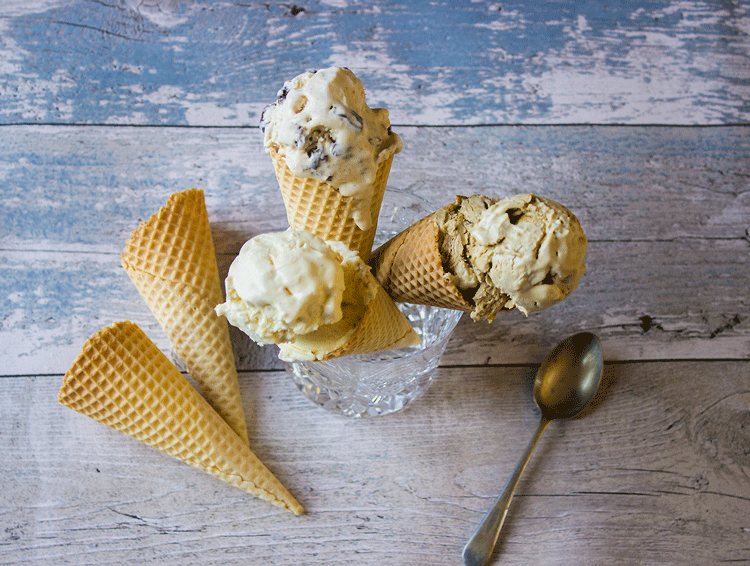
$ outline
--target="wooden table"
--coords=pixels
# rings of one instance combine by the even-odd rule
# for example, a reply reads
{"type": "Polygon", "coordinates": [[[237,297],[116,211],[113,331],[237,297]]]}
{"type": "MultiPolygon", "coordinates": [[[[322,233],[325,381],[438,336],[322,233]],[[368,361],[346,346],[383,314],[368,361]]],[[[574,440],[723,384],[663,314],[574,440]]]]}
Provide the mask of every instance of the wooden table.
{"type": "Polygon", "coordinates": [[[510,475],[539,418],[530,393],[535,370],[548,349],[569,334],[586,329],[600,335],[605,351],[604,386],[588,416],[551,425],[520,484],[496,558],[498,564],[688,564],[750,563],[750,20],[748,1],[592,2],[386,2],[334,0],[304,3],[136,0],[5,0],[0,8],[0,482],[0,564],[275,564],[460,564],[460,550],[510,475]],[[117,320],[132,319],[167,353],[171,346],[119,263],[128,233],[165,203],[170,194],[194,186],[204,189],[222,273],[247,237],[287,227],[282,201],[257,126],[260,112],[284,82],[305,69],[347,65],[365,82],[370,106],[386,106],[405,146],[394,162],[389,187],[412,190],[440,207],[458,194],[505,196],[530,190],[562,202],[578,215],[589,237],[588,270],[578,290],[562,304],[529,317],[511,313],[489,324],[461,320],[429,391],[401,414],[363,420],[339,418],[307,402],[284,372],[272,347],[259,348],[233,333],[252,448],[307,508],[307,515],[295,517],[57,404],[56,395],[65,372],[89,335],[117,320]]]}

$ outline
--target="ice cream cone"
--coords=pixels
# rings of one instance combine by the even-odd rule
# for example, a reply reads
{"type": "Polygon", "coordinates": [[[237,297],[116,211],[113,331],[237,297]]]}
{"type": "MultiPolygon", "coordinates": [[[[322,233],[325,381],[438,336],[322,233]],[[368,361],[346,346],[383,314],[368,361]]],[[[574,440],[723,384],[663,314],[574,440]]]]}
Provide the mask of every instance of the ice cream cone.
{"type": "Polygon", "coordinates": [[[247,431],[232,347],[226,320],[215,313],[214,307],[223,301],[223,297],[210,228],[202,190],[190,189],[172,195],[165,206],[135,230],[127,242],[122,255],[122,265],[168,336],[176,353],[185,363],[190,374],[200,386],[212,405],[242,439],[247,442],[247,431]]]}
{"type": "Polygon", "coordinates": [[[425,305],[470,312],[473,307],[446,273],[440,251],[440,230],[432,215],[428,215],[400,233],[373,252],[369,262],[375,277],[394,301],[425,305]]]}
{"type": "Polygon", "coordinates": [[[499,313],[517,309],[526,315],[542,310],[560,302],[575,290],[584,271],[587,242],[579,221],[571,211],[555,201],[526,192],[502,199],[478,195],[467,197],[458,195],[453,203],[439,209],[396,236],[373,253],[370,265],[376,278],[396,301],[443,307],[470,312],[472,319],[491,322],[499,313]]]}
{"type": "Polygon", "coordinates": [[[283,156],[272,148],[270,152],[284,201],[289,224],[293,228],[310,232],[325,240],[336,240],[344,243],[366,262],[370,254],[377,226],[377,221],[395,152],[379,162],[369,209],[371,221],[370,227],[364,230],[356,224],[354,211],[357,203],[354,197],[342,195],[337,189],[326,183],[311,178],[297,177],[287,166],[283,156]]]}
{"type": "Polygon", "coordinates": [[[386,350],[418,345],[420,339],[408,321],[385,291],[379,286],[373,299],[368,305],[364,315],[350,338],[338,349],[331,353],[330,357],[337,357],[349,355],[371,353],[386,350]]]}
{"type": "Polygon", "coordinates": [[[266,501],[297,514],[303,513],[303,508],[255,455],[248,446],[211,407],[180,372],[139,327],[127,320],[100,330],[89,339],[65,377],[57,399],[61,404],[161,451],[266,501]]]}
{"type": "Polygon", "coordinates": [[[351,332],[345,335],[320,331],[302,336],[290,342],[280,344],[281,358],[287,361],[313,359],[318,361],[358,354],[364,354],[419,345],[420,338],[407,319],[380,285],[376,285],[374,297],[367,304],[362,317],[351,332]]]}

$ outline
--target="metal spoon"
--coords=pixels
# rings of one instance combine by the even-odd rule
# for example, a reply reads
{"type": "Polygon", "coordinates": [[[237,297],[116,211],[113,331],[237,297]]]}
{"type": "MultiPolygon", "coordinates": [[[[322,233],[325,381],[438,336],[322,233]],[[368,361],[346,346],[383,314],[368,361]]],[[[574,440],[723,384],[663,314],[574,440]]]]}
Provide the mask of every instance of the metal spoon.
{"type": "Polygon", "coordinates": [[[484,566],[489,562],[496,544],[517,485],[528,462],[542,435],[552,420],[575,417],[589,404],[600,384],[603,367],[601,343],[594,334],[583,332],[570,337],[559,344],[550,352],[537,372],[533,389],[534,399],[541,412],[541,419],[535,434],[500,496],[464,549],[463,558],[465,566],[484,566]]]}

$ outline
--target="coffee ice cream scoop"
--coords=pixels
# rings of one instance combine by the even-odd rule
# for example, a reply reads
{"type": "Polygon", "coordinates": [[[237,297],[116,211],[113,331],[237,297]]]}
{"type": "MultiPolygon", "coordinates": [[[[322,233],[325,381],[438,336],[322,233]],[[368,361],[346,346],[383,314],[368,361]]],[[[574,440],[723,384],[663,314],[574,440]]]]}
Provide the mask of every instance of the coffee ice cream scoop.
{"type": "MultiPolygon", "coordinates": [[[[460,260],[456,259],[458,248],[448,249],[449,261],[462,267],[454,270],[454,281],[459,288],[472,291],[476,312],[494,312],[499,302],[505,310],[517,308],[526,315],[552,306],[568,296],[576,289],[585,269],[585,258],[587,250],[587,240],[577,219],[567,208],[552,200],[532,194],[523,194],[497,201],[484,210],[468,230],[460,250],[460,260]]],[[[449,233],[443,241],[452,241],[449,233]]]]}
{"type": "Polygon", "coordinates": [[[377,279],[396,301],[469,311],[473,319],[492,321],[500,311],[517,309],[527,314],[547,308],[567,297],[575,290],[584,272],[587,241],[578,219],[565,207],[549,199],[531,194],[521,194],[502,200],[479,195],[469,197],[457,196],[455,202],[425,217],[384,244],[374,252],[369,262],[377,279]]]}

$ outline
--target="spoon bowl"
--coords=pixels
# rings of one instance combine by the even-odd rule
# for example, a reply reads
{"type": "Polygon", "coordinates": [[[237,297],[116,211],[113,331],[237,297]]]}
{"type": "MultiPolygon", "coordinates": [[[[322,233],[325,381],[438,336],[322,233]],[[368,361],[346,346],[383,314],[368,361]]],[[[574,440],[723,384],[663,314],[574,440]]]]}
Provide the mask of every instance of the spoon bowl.
{"type": "Polygon", "coordinates": [[[571,418],[583,411],[593,398],[600,384],[603,367],[603,355],[600,341],[594,334],[583,332],[567,338],[555,347],[545,359],[536,374],[533,391],[534,399],[544,418],[551,420],[571,418]]]}
{"type": "Polygon", "coordinates": [[[581,413],[592,400],[600,384],[603,370],[603,355],[600,341],[593,333],[583,332],[565,339],[548,354],[536,374],[533,391],[534,399],[541,413],[541,418],[535,434],[509,480],[504,490],[464,548],[463,557],[465,566],[484,566],[489,562],[510,506],[516,488],[526,466],[540,439],[552,420],[571,418],[581,413]]]}

